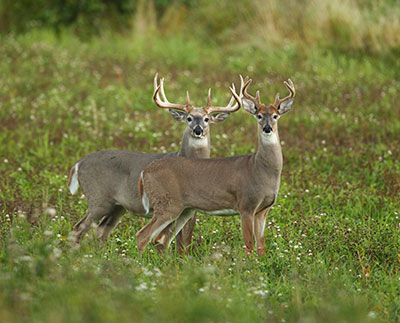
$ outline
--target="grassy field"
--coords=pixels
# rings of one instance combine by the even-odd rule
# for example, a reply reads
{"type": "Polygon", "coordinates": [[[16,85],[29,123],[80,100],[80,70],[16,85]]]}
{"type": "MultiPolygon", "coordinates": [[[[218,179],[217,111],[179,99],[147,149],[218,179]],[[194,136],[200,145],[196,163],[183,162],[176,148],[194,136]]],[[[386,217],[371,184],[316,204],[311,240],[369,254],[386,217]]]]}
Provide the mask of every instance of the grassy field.
{"type": "MultiPolygon", "coordinates": [[[[400,321],[400,164],[399,160],[400,118],[399,50],[350,48],[327,46],[306,46],[290,41],[281,44],[256,42],[218,45],[190,37],[166,35],[147,38],[120,36],[105,36],[85,42],[67,32],[57,39],[51,32],[33,31],[24,35],[0,36],[0,318],[4,322],[214,322],[337,322],[400,321]],[[149,249],[139,260],[134,235],[147,221],[127,214],[105,246],[96,239],[92,230],[78,251],[70,248],[68,237],[73,225],[86,211],[86,200],[78,194],[72,197],[67,190],[68,169],[80,158],[93,151],[112,148],[148,152],[176,151],[184,127],[152,103],[152,79],[156,70],[165,78],[168,97],[173,101],[184,102],[185,90],[189,89],[194,105],[205,105],[208,87],[213,88],[213,103],[223,105],[229,100],[228,84],[238,81],[238,73],[253,77],[252,89],[260,88],[263,102],[272,102],[276,92],[286,93],[282,81],[290,77],[296,85],[297,95],[292,111],[279,122],[284,158],[282,181],[279,197],[267,220],[265,257],[244,256],[239,217],[213,217],[200,215],[195,229],[193,249],[186,257],[179,256],[173,248],[163,256],[149,249]]],[[[212,128],[212,156],[219,157],[254,152],[257,144],[255,120],[242,110],[212,128]]]]}

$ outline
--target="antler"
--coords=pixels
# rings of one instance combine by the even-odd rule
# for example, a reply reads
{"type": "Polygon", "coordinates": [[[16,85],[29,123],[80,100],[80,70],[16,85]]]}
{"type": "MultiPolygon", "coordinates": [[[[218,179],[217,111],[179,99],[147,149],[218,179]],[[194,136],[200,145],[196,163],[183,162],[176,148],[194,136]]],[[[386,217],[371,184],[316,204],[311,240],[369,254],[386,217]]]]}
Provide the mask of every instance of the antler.
{"type": "Polygon", "coordinates": [[[250,79],[249,78],[243,88],[242,93],[244,97],[252,101],[257,106],[261,104],[260,98],[260,94],[258,90],[256,92],[256,97],[254,97],[247,92],[247,89],[250,84],[251,84],[252,80],[250,79]]]}
{"type": "Polygon", "coordinates": [[[287,87],[290,92],[290,94],[284,98],[282,99],[279,98],[279,93],[276,94],[274,104],[274,105],[277,109],[281,103],[289,99],[294,98],[295,94],[295,88],[293,83],[290,78],[288,81],[284,81],[284,85],[287,87]]]}
{"type": "Polygon", "coordinates": [[[209,113],[218,112],[227,112],[229,113],[234,112],[240,109],[241,105],[241,94],[246,82],[248,82],[248,78],[247,75],[244,82],[242,75],[240,75],[239,74],[241,83],[239,95],[236,92],[235,86],[232,82],[232,86],[229,88],[232,93],[232,96],[227,106],[223,107],[219,107],[211,106],[211,90],[210,88],[208,92],[207,105],[204,109],[209,113]],[[236,101],[235,105],[233,105],[234,101],[236,101]]]}
{"type": "Polygon", "coordinates": [[[160,78],[160,82],[159,86],[157,81],[158,77],[158,73],[156,73],[154,79],[154,89],[153,99],[156,104],[161,108],[165,108],[172,109],[182,110],[188,113],[192,108],[191,104],[190,103],[189,92],[187,92],[187,101],[186,105],[182,105],[173,103],[170,103],[167,98],[164,91],[164,78],[160,78]],[[161,100],[160,98],[160,93],[162,98],[161,100]]]}

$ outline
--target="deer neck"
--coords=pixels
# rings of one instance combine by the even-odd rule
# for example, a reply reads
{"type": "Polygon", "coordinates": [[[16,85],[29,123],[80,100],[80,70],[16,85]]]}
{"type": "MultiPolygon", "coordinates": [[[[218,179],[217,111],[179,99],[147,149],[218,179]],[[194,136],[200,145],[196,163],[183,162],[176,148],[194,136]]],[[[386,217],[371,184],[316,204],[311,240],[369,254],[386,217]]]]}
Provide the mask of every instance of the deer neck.
{"type": "Polygon", "coordinates": [[[258,149],[255,155],[255,162],[257,166],[263,168],[271,176],[275,176],[280,177],[283,161],[281,147],[280,143],[278,129],[270,135],[266,135],[260,127],[258,130],[258,149]]]}
{"type": "Polygon", "coordinates": [[[191,130],[188,128],[186,128],[182,138],[180,150],[178,152],[178,156],[190,157],[199,158],[210,158],[210,136],[208,132],[203,138],[194,138],[191,134],[191,130]]]}

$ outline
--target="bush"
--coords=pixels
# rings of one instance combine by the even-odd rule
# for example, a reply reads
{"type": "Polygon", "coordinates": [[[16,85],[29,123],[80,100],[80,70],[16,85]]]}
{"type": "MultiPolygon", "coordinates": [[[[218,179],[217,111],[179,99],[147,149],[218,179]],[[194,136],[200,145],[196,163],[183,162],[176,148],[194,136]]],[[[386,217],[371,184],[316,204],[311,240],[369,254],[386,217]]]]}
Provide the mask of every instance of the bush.
{"type": "Polygon", "coordinates": [[[73,26],[73,29],[79,34],[90,34],[97,33],[106,27],[110,27],[120,31],[129,26],[130,18],[134,11],[137,0],[117,0],[113,1],[103,0],[69,0],[63,1],[35,0],[37,1],[23,0],[16,1],[8,0],[1,0],[0,5],[0,32],[14,32],[21,33],[37,27],[48,27],[53,28],[57,31],[64,27],[73,26]]]}

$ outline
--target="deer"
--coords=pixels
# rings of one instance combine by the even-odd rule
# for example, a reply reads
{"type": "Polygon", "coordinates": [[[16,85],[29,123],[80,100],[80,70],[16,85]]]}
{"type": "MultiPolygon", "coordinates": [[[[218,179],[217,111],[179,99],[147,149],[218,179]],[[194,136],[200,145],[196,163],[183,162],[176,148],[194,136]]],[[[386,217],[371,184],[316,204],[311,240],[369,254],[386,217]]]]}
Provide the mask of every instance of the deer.
{"type": "Polygon", "coordinates": [[[278,92],[273,104],[268,105],[261,103],[259,90],[254,97],[246,91],[252,80],[248,79],[241,90],[242,98],[238,97],[231,88],[232,93],[238,104],[243,106],[244,110],[254,116],[257,120],[258,142],[257,151],[253,154],[215,159],[198,159],[179,157],[155,160],[142,171],[138,184],[143,206],[148,210],[151,206],[153,210],[153,217],[136,235],[136,239],[139,255],[144,252],[147,244],[160,232],[168,226],[173,225],[174,229],[165,240],[162,246],[164,251],[185,224],[190,219],[187,210],[195,210],[208,215],[240,215],[244,247],[247,254],[251,253],[254,248],[254,238],[256,243],[257,254],[262,257],[265,253],[265,224],[267,215],[277,198],[280,183],[283,160],[278,131],[278,119],[290,111],[295,98],[295,88],[293,83],[290,79],[284,83],[290,94],[281,100],[278,92]]]}
{"type": "MultiPolygon", "coordinates": [[[[151,212],[143,207],[140,199],[137,185],[141,171],[154,160],[182,156],[194,158],[210,158],[210,124],[222,122],[232,113],[237,111],[240,107],[233,96],[225,107],[211,106],[211,88],[208,92],[207,105],[203,107],[196,107],[191,104],[188,90],[186,94],[186,104],[169,103],[164,90],[164,77],[158,83],[158,72],[154,78],[154,89],[153,100],[159,108],[168,109],[173,118],[178,121],[186,124],[179,150],[174,152],[153,154],[121,150],[105,150],[92,153],[84,157],[73,165],[70,171],[68,185],[71,194],[75,194],[80,186],[88,203],[86,215],[74,225],[70,238],[74,245],[79,245],[83,237],[93,224],[100,222],[96,229],[97,236],[105,242],[126,211],[142,217],[151,217],[151,212]]],[[[177,238],[180,253],[190,245],[195,221],[195,212],[190,210],[190,221],[177,238]]],[[[244,85],[243,79],[240,75],[242,89],[244,85]]],[[[160,239],[164,239],[161,234],[160,239]]]]}

